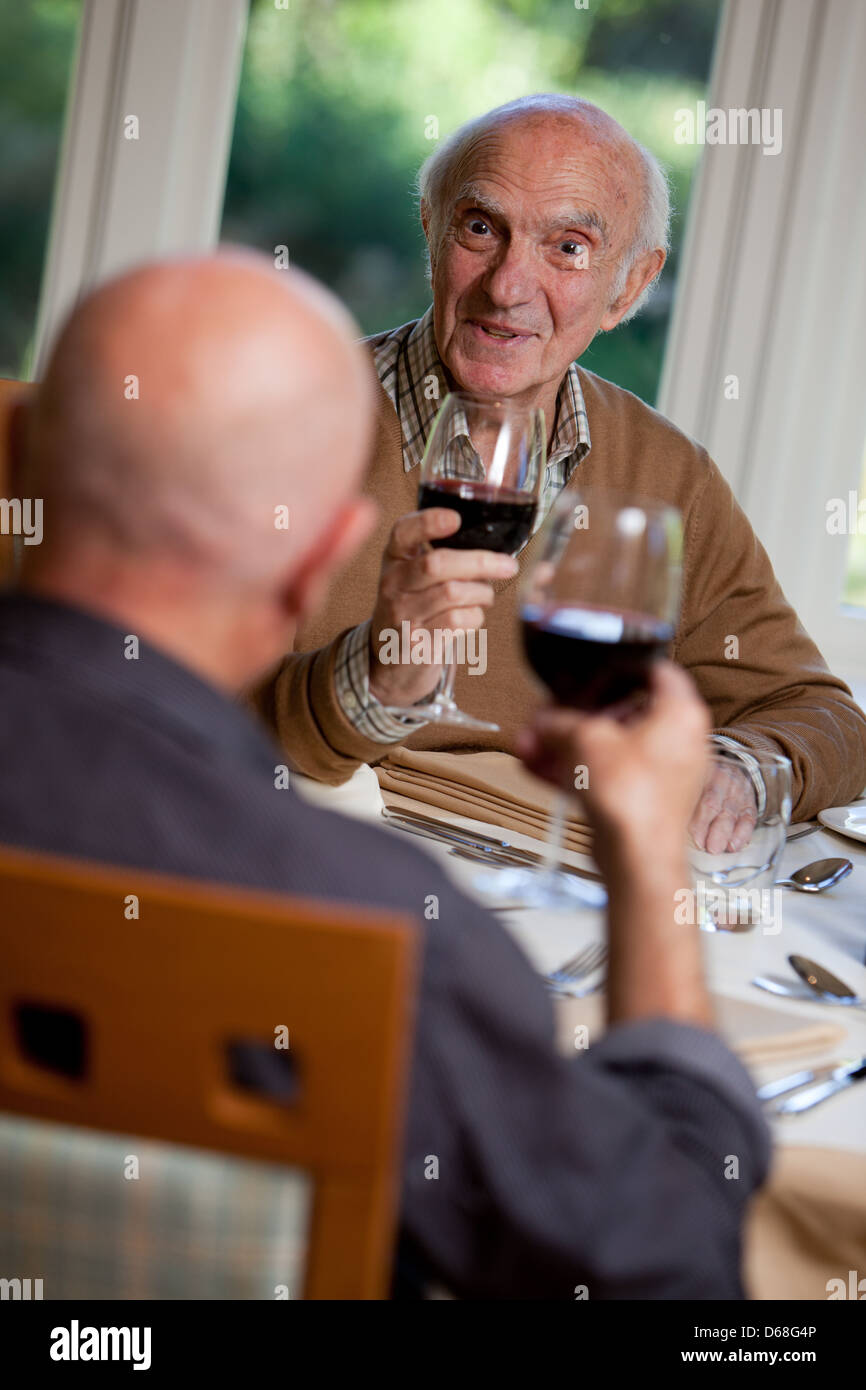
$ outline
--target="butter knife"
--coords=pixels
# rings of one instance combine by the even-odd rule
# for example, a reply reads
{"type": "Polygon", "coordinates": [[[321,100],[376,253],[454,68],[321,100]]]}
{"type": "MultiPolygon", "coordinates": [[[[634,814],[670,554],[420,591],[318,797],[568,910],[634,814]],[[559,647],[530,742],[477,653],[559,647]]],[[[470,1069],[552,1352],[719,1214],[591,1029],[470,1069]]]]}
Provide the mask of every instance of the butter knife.
{"type": "Polygon", "coordinates": [[[866,1056],[858,1059],[848,1059],[841,1063],[832,1063],[817,1068],[802,1070],[767,1083],[759,1088],[756,1093],[759,1100],[765,1102],[794,1091],[810,1083],[842,1079],[866,1063],[866,1056]]]}
{"type": "Polygon", "coordinates": [[[414,813],[386,811],[382,817],[384,823],[393,827],[454,843],[464,843],[500,849],[512,849],[510,842],[446,823],[414,813]]]}
{"type": "MultiPolygon", "coordinates": [[[[448,852],[459,857],[505,867],[544,868],[547,862],[542,856],[528,851],[512,848],[508,850],[480,849],[476,850],[468,846],[456,845],[448,852]]],[[[565,863],[558,863],[555,870],[600,884],[605,882],[600,874],[565,863]]]]}
{"type": "Polygon", "coordinates": [[[817,1085],[808,1087],[780,1103],[776,1113],[785,1114],[801,1113],[815,1106],[833,1095],[866,1078],[866,1061],[862,1060],[858,1065],[841,1077],[829,1080],[817,1085]]]}

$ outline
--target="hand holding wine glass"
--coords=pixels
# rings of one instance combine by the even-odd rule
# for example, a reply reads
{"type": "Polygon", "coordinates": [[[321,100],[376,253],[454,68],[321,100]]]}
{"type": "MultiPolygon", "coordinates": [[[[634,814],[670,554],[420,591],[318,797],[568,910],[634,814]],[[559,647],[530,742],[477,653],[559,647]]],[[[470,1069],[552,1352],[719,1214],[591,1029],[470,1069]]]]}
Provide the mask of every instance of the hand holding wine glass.
{"type": "Polygon", "coordinates": [[[486,401],[455,392],[447,397],[431,429],[420,471],[418,513],[402,519],[392,533],[371,628],[371,690],[381,700],[384,687],[418,690],[411,704],[387,704],[391,715],[417,717],[421,712],[429,721],[481,730],[496,730],[498,726],[458,709],[453,693],[461,637],[465,648],[466,632],[483,627],[485,609],[493,602],[492,580],[514,576],[517,568],[514,558],[533,532],[545,470],[546,441],[543,412],[506,401],[486,401]],[[397,619],[407,625],[410,643],[419,629],[432,637],[433,660],[416,684],[413,674],[382,678],[383,658],[377,647],[384,630],[397,630],[397,619]],[[420,708],[414,703],[433,687],[432,672],[444,663],[447,677],[436,698],[420,708]]]}
{"type": "Polygon", "coordinates": [[[512,556],[488,551],[471,551],[437,547],[435,543],[448,538],[460,528],[460,519],[453,509],[435,508],[407,514],[394,525],[383,558],[379,588],[371,624],[370,689],[383,705],[412,705],[430,695],[440,680],[441,664],[382,664],[379,660],[378,635],[390,631],[402,632],[404,622],[409,622],[412,634],[425,629],[432,635],[437,629],[470,631],[482,626],[495,597],[494,582],[512,578],[519,568],[512,556]]]}
{"type": "Polygon", "coordinates": [[[541,707],[518,738],[517,751],[531,772],[567,793],[574,785],[574,766],[585,766],[592,771],[580,796],[595,834],[594,855],[609,881],[622,864],[674,863],[682,868],[682,882],[688,881],[685,866],[685,829],[700,790],[708,763],[707,738],[710,728],[709,713],[688,675],[670,662],[654,662],[649,678],[649,697],[645,710],[625,720],[615,718],[612,707],[590,715],[558,706],[541,707]]]}

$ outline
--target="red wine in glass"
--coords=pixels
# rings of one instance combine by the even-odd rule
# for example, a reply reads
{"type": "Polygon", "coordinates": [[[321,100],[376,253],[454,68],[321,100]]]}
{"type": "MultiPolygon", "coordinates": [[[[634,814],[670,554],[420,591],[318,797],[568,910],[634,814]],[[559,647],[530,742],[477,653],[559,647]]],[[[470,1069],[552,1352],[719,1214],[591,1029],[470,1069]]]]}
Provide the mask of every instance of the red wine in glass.
{"type": "Polygon", "coordinates": [[[433,481],[423,482],[419,490],[419,510],[434,507],[446,507],[461,514],[460,530],[444,538],[432,540],[431,546],[465,550],[483,549],[516,555],[531,535],[536,513],[535,499],[525,493],[460,478],[440,478],[433,481]]]}
{"type": "Polygon", "coordinates": [[[606,610],[588,605],[551,607],[525,604],[522,613],[524,647],[529,662],[539,679],[548,687],[557,704],[592,713],[648,692],[652,662],[665,655],[674,635],[672,625],[652,615],[606,610]]]}

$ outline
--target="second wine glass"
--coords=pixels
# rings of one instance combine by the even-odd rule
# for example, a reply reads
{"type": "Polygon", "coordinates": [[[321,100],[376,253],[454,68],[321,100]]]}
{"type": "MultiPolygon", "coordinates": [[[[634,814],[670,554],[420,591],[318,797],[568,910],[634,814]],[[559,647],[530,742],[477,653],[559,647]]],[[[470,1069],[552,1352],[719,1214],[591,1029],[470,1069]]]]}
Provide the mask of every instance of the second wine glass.
{"type": "MultiPolygon", "coordinates": [[[[581,490],[569,488],[557,500],[548,523],[542,555],[525,582],[521,610],[524,647],[529,664],[557,704],[594,714],[617,706],[624,713],[648,699],[652,662],[666,653],[674,635],[679,608],[682,533],[680,513],[665,504],[594,487],[581,490]]],[[[559,871],[562,835],[568,806],[564,793],[557,797],[544,871],[519,871],[479,881],[478,888],[487,895],[553,908],[600,903],[598,886],[559,871]]],[[[575,769],[575,788],[581,789],[581,769],[575,769]]]]}

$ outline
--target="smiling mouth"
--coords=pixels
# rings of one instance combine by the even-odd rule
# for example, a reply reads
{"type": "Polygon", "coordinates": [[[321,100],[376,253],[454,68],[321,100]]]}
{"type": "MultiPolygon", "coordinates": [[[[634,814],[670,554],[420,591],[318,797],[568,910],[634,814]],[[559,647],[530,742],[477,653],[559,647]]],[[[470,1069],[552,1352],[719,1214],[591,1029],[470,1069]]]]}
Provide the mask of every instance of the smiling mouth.
{"type": "Polygon", "coordinates": [[[469,320],[472,326],[476,328],[486,336],[494,340],[506,340],[523,339],[531,335],[504,328],[498,328],[488,325],[476,320],[469,320]]]}

